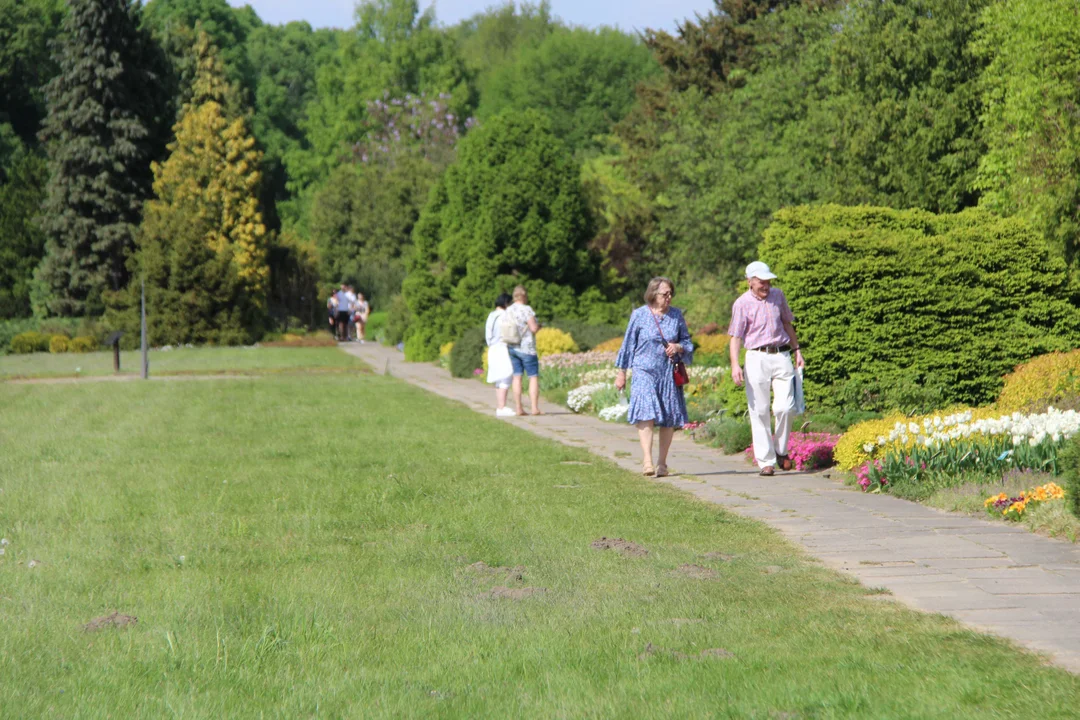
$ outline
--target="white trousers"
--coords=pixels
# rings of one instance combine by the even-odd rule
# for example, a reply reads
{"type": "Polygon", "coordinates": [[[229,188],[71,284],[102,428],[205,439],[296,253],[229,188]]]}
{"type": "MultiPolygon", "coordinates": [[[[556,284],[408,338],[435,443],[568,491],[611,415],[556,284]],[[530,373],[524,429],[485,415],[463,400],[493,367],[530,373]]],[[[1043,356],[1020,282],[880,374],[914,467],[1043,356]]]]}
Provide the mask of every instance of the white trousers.
{"type": "Polygon", "coordinates": [[[787,455],[794,407],[794,382],[795,372],[790,353],[771,354],[755,351],[747,351],[745,358],[745,385],[752,431],[755,458],[759,467],[777,466],[777,455],[787,455]],[[775,444],[771,426],[770,409],[770,390],[773,396],[772,412],[775,416],[775,444]]]}

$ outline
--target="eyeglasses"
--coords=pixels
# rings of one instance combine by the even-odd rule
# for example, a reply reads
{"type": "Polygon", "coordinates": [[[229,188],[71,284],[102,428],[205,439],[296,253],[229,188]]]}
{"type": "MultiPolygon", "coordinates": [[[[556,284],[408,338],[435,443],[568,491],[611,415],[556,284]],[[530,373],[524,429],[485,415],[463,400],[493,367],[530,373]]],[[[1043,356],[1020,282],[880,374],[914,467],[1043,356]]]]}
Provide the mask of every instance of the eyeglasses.
{"type": "Polygon", "coordinates": [[[669,292],[665,292],[667,293],[657,293],[658,298],[659,297],[666,298],[671,298],[673,293],[669,292]]]}

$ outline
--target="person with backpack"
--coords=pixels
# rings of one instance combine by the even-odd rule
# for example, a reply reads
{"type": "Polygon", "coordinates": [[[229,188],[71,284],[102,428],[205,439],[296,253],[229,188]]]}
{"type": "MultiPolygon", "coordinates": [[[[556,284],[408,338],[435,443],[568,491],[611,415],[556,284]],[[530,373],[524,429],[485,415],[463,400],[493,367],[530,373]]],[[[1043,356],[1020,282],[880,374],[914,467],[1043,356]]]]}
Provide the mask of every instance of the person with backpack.
{"type": "Polygon", "coordinates": [[[488,369],[487,382],[496,385],[496,409],[495,413],[497,417],[515,416],[515,411],[506,407],[507,394],[512,382],[513,370],[508,349],[502,337],[500,323],[512,299],[510,295],[502,292],[495,301],[495,309],[489,314],[485,326],[485,337],[488,348],[488,369]]]}
{"type": "Polygon", "coordinates": [[[535,341],[535,334],[540,328],[534,311],[528,304],[528,297],[526,289],[520,285],[514,288],[512,295],[513,302],[507,309],[500,321],[500,334],[507,346],[512,366],[512,386],[517,416],[525,415],[522,405],[522,376],[529,375],[529,393],[532,415],[539,415],[543,414],[539,407],[539,364],[535,341]]]}

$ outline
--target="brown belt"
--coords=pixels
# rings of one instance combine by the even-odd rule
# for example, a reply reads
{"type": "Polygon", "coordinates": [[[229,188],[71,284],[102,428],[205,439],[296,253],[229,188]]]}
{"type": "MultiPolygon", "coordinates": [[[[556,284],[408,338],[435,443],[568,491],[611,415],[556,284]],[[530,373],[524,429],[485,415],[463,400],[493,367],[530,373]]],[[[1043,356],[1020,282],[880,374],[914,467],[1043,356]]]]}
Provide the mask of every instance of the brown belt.
{"type": "Polygon", "coordinates": [[[791,346],[787,344],[777,346],[775,345],[753,348],[750,349],[751,351],[762,352],[769,354],[777,354],[791,351],[791,346]]]}

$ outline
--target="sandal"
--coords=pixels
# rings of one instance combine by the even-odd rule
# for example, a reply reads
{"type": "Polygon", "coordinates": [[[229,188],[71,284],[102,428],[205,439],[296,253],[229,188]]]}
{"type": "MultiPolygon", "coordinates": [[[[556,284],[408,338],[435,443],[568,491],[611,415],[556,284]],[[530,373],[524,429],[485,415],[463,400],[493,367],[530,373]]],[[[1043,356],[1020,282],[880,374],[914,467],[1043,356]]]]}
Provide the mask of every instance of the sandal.
{"type": "Polygon", "coordinates": [[[659,464],[656,468],[655,473],[655,477],[664,477],[668,476],[668,469],[666,464],[659,464]]]}
{"type": "Polygon", "coordinates": [[[650,477],[655,476],[656,472],[655,468],[650,464],[644,463],[642,471],[643,476],[650,477]]]}
{"type": "Polygon", "coordinates": [[[791,459],[786,455],[777,455],[777,465],[778,469],[785,471],[790,471],[793,466],[791,459]]]}
{"type": "Polygon", "coordinates": [[[767,477],[771,477],[774,476],[774,468],[771,466],[766,466],[760,469],[759,475],[767,477]]]}

